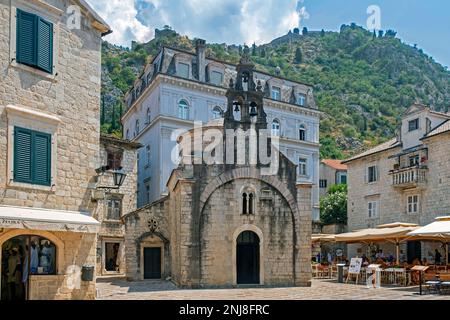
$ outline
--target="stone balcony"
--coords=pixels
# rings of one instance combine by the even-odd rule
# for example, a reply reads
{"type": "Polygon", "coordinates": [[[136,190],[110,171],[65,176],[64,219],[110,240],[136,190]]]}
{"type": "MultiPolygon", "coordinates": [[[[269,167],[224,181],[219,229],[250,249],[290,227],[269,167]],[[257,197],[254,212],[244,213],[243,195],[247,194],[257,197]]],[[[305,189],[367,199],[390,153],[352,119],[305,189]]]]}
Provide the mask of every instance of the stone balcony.
{"type": "Polygon", "coordinates": [[[407,189],[425,186],[427,182],[427,178],[428,168],[425,166],[418,166],[414,167],[405,168],[390,170],[390,174],[392,177],[392,183],[393,187],[403,189],[407,189]]]}

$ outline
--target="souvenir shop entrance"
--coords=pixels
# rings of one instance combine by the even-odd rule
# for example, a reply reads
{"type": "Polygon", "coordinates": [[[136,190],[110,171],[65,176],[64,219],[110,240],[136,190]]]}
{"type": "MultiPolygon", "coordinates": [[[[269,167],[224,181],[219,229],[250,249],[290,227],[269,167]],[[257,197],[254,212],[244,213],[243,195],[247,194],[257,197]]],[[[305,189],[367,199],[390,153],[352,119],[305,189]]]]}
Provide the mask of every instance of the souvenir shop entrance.
{"type": "Polygon", "coordinates": [[[29,291],[29,279],[31,275],[38,275],[43,276],[56,274],[56,246],[49,240],[40,236],[28,235],[14,237],[8,240],[2,245],[1,252],[1,264],[0,268],[1,274],[1,300],[27,300],[29,291]]]}

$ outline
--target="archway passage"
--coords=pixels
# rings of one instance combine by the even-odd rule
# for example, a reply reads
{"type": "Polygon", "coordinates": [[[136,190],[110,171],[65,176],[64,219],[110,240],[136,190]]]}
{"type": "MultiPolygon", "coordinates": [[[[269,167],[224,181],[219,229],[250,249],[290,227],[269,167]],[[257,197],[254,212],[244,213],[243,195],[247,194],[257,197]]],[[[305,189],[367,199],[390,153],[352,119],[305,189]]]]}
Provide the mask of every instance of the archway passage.
{"type": "Polygon", "coordinates": [[[237,280],[237,284],[260,284],[260,240],[257,234],[251,231],[244,231],[238,236],[237,241],[236,256],[237,280]]]}
{"type": "Polygon", "coordinates": [[[56,274],[56,246],[49,240],[40,236],[28,235],[22,235],[10,239],[3,243],[2,247],[1,262],[1,300],[26,300],[28,295],[29,275],[52,275],[56,274]]]}

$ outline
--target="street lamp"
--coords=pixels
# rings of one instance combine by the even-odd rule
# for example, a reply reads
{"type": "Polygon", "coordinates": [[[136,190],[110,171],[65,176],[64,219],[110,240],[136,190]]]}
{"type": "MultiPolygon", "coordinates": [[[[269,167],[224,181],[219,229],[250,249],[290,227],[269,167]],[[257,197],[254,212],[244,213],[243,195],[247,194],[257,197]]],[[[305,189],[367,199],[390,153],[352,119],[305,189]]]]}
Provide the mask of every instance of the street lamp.
{"type": "Polygon", "coordinates": [[[114,183],[117,188],[120,188],[122,185],[125,179],[126,175],[121,167],[119,170],[115,170],[113,173],[114,183]]]}
{"type": "MultiPolygon", "coordinates": [[[[114,186],[97,186],[97,189],[106,189],[107,191],[108,192],[112,190],[116,190],[118,189],[122,186],[124,181],[126,177],[126,175],[122,167],[118,168],[120,169],[114,170],[112,171],[114,186]]],[[[102,176],[106,172],[110,170],[110,166],[103,166],[95,170],[97,171],[98,176],[102,176]]]]}

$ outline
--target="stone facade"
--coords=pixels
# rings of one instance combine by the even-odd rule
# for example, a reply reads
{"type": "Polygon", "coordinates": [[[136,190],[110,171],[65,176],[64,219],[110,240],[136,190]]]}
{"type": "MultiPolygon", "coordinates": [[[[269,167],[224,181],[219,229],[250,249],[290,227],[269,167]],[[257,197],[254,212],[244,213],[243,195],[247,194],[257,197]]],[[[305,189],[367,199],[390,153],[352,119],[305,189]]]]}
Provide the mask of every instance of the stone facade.
{"type": "MultiPolygon", "coordinates": [[[[126,231],[127,263],[127,275],[130,280],[144,280],[147,269],[144,248],[160,248],[161,270],[159,277],[169,277],[180,287],[232,287],[247,283],[266,286],[309,286],[311,276],[311,183],[298,184],[296,165],[277,150],[272,150],[274,158],[278,159],[279,167],[273,175],[265,173],[263,163],[251,164],[247,156],[245,164],[195,164],[182,162],[172,173],[168,182],[169,195],[124,217],[126,231]],[[241,280],[245,272],[239,269],[242,256],[239,238],[244,234],[251,235],[258,239],[247,263],[259,266],[250,272],[253,280],[241,280]]],[[[262,92],[249,80],[248,91],[241,89],[242,74],[252,74],[253,67],[244,56],[239,67],[235,88],[232,84],[227,92],[228,103],[224,119],[213,122],[199,129],[201,134],[213,129],[223,132],[225,136],[230,133],[224,129],[235,131],[239,129],[246,131],[254,127],[258,132],[267,128],[266,116],[263,105],[262,92]],[[239,96],[246,97],[240,102],[241,118],[237,121],[233,115],[233,100],[239,96]],[[248,113],[250,104],[254,105],[257,113],[256,122],[252,122],[248,113]]],[[[196,144],[196,128],[183,135],[188,144],[196,144]]],[[[233,144],[233,153],[239,148],[249,154],[250,143],[245,141],[245,146],[233,144]]],[[[182,158],[191,157],[191,152],[183,153],[182,158]]]]}
{"type": "MultiPolygon", "coordinates": [[[[450,156],[448,152],[450,145],[450,131],[447,127],[450,119],[450,114],[437,113],[421,105],[414,105],[403,115],[398,137],[347,161],[348,169],[348,225],[349,231],[397,222],[414,223],[422,226],[433,222],[436,217],[449,215],[450,211],[450,181],[448,173],[450,169],[450,156]],[[376,167],[375,181],[369,181],[368,167],[376,167]],[[377,210],[369,217],[368,210],[369,202],[376,202],[377,210]],[[408,131],[411,120],[419,119],[418,129],[408,131]]],[[[442,245],[436,243],[422,243],[421,247],[422,257],[428,258],[430,252],[442,245]]],[[[350,256],[364,253],[360,245],[352,245],[348,247],[350,256]]],[[[408,258],[407,244],[401,246],[402,258],[408,258]]],[[[395,246],[385,246],[385,253],[395,253],[395,246]]]]}
{"type": "MultiPolygon", "coordinates": [[[[125,275],[125,249],[124,244],[125,228],[121,220],[122,216],[137,209],[137,149],[141,147],[140,144],[102,134],[100,140],[100,162],[101,166],[114,165],[113,160],[117,159],[117,164],[126,175],[124,182],[118,189],[109,191],[98,190],[94,192],[100,196],[97,199],[97,207],[94,216],[101,224],[97,244],[97,276],[118,275],[125,275]],[[106,269],[110,257],[112,248],[114,244],[118,244],[118,250],[115,262],[117,268],[113,271],[106,269]],[[107,204],[112,200],[119,200],[120,206],[117,210],[117,216],[110,216],[115,213],[110,210],[116,210],[107,204]]],[[[114,184],[112,171],[107,171],[97,180],[97,186],[113,186],[114,184]]]]}
{"type": "MultiPolygon", "coordinates": [[[[143,206],[169,194],[167,183],[169,176],[176,165],[171,158],[172,151],[176,145],[176,137],[180,132],[192,129],[195,121],[205,124],[212,120],[222,117],[226,109],[226,93],[229,82],[236,79],[236,65],[213,59],[205,56],[204,42],[198,41],[195,53],[167,47],[163,47],[153,61],[147,65],[143,73],[126,95],[125,100],[127,109],[122,119],[124,137],[141,143],[145,146],[139,152],[138,187],[138,206],[143,206]],[[187,112],[180,114],[179,105],[182,100],[187,104],[187,112]],[[188,74],[181,74],[179,65],[184,65],[188,74]],[[149,160],[146,150],[148,146],[151,150],[149,160]],[[221,75],[221,79],[214,79],[213,74],[221,75]]],[[[312,183],[311,196],[313,220],[319,221],[319,122],[320,114],[316,104],[311,86],[261,72],[254,71],[254,79],[260,81],[264,92],[264,103],[269,129],[274,125],[280,137],[280,151],[296,164],[302,160],[306,161],[306,171],[297,173],[297,183],[312,183]],[[304,136],[300,139],[300,128],[304,128],[304,136]],[[279,95],[274,94],[279,89],[279,95]]]]}
{"type": "MultiPolygon", "coordinates": [[[[110,29],[83,1],[44,1],[0,0],[0,71],[2,75],[0,85],[0,205],[30,208],[71,211],[92,215],[96,209],[96,204],[90,200],[98,159],[100,131],[99,121],[101,65],[101,36],[110,29]],[[51,182],[49,186],[14,182],[13,173],[14,127],[19,127],[46,133],[51,135],[51,182]],[[17,9],[39,16],[53,24],[53,72],[49,73],[18,63],[16,57],[16,13],[17,9]],[[74,4],[82,6],[81,28],[70,30],[66,24],[69,17],[67,7],[74,4]]],[[[0,246],[13,237],[25,235],[38,235],[50,240],[56,246],[57,264],[57,274],[50,276],[30,275],[28,299],[95,299],[95,281],[81,281],[80,286],[71,287],[67,279],[71,270],[78,270],[84,265],[95,265],[96,234],[90,233],[60,232],[8,228],[0,228],[0,246]]],[[[79,274],[74,276],[77,282],[80,278],[79,274]]]]}

